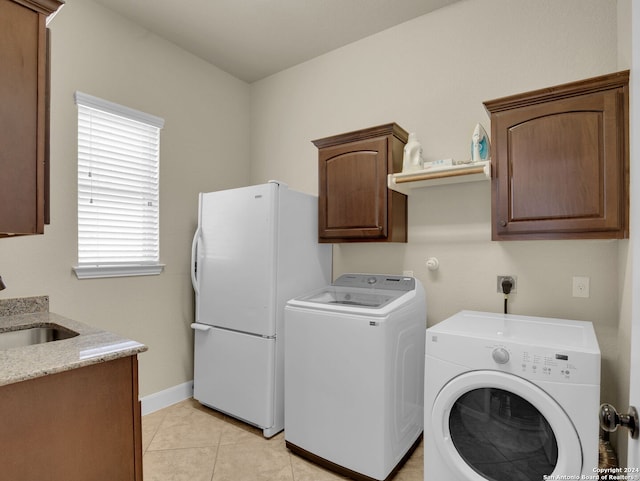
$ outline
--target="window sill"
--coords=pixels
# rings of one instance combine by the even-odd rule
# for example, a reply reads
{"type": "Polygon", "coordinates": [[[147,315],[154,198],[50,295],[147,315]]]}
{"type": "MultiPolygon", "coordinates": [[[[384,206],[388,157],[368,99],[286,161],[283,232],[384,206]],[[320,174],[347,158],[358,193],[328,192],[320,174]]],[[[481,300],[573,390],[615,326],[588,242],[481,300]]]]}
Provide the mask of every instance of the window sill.
{"type": "Polygon", "coordinates": [[[120,277],[139,276],[158,275],[164,270],[165,264],[155,264],[153,265],[116,265],[94,266],[74,266],[73,269],[78,279],[92,279],[99,278],[120,277]]]}

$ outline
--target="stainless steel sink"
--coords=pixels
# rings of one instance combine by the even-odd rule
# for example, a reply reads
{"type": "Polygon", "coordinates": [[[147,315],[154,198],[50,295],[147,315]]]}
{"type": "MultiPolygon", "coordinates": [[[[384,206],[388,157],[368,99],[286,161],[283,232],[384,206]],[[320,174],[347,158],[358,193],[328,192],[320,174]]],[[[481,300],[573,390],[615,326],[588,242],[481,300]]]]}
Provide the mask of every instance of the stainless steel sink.
{"type": "Polygon", "coordinates": [[[78,333],[54,324],[47,324],[49,325],[34,327],[27,327],[16,330],[0,332],[0,350],[8,349],[17,347],[21,347],[67,339],[78,336],[78,333]]]}

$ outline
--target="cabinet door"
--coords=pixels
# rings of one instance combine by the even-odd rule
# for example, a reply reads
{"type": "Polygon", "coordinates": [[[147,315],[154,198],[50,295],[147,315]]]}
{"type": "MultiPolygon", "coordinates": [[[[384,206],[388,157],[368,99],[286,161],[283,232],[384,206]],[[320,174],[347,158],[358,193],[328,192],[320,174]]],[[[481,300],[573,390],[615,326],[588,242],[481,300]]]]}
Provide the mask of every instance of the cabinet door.
{"type": "Polygon", "coordinates": [[[319,149],[319,238],[324,239],[368,239],[385,238],[388,232],[387,223],[387,187],[386,182],[388,150],[388,137],[381,137],[319,149]]]}
{"type": "Polygon", "coordinates": [[[0,0],[0,77],[0,159],[0,236],[10,234],[35,234],[44,232],[44,151],[45,61],[45,36],[44,15],[11,0],[0,0]]]}
{"type": "Polygon", "coordinates": [[[142,456],[140,406],[138,398],[137,357],[131,356],[0,387],[0,464],[2,468],[1,480],[84,481],[142,481],[142,456]]]}
{"type": "Polygon", "coordinates": [[[611,238],[622,237],[626,234],[624,182],[625,110],[621,88],[604,91],[498,112],[492,116],[495,176],[493,182],[493,238],[497,240],[525,238],[565,238],[590,237],[611,238]]]}

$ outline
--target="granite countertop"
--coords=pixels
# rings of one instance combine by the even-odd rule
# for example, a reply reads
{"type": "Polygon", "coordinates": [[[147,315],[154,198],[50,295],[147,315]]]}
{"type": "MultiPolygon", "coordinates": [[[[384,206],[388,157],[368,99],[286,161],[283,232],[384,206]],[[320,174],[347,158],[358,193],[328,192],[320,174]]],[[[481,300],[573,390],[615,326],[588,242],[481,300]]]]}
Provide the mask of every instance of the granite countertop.
{"type": "Polygon", "coordinates": [[[148,349],[145,345],[110,332],[95,328],[48,311],[48,296],[0,301],[0,332],[17,330],[26,326],[35,327],[55,324],[80,334],[72,338],[21,347],[0,350],[0,386],[82,367],[144,352],[148,349]]]}

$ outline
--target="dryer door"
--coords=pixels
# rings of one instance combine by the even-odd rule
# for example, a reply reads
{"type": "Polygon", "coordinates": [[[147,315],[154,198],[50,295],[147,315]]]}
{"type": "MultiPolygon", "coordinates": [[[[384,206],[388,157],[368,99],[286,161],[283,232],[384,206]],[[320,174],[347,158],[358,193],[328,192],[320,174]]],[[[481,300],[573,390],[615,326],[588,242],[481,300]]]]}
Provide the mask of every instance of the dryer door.
{"type": "Polygon", "coordinates": [[[559,404],[544,391],[530,382],[516,376],[496,371],[473,371],[458,376],[443,387],[436,398],[431,415],[435,442],[447,465],[458,471],[463,480],[524,481],[538,481],[552,475],[580,475],[582,466],[582,450],[575,427],[559,404]]]}

